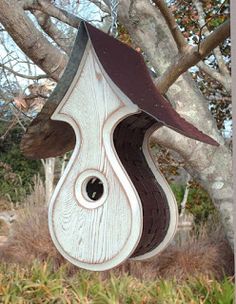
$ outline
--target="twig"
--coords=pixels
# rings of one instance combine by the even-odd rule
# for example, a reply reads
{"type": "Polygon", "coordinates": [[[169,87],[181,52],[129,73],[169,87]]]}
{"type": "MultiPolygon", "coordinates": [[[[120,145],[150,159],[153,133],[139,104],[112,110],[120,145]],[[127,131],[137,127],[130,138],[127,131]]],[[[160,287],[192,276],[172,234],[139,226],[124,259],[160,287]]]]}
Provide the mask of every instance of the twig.
{"type": "Polygon", "coordinates": [[[44,32],[48,34],[48,36],[52,38],[56,43],[65,53],[69,54],[71,50],[71,43],[68,42],[69,38],[65,36],[63,32],[56,27],[52,22],[50,17],[46,14],[40,11],[33,11],[33,15],[35,16],[38,23],[44,31],[44,32]],[[67,41],[67,43],[64,42],[67,41]]]}
{"type": "Polygon", "coordinates": [[[184,215],[185,213],[186,206],[188,198],[190,185],[191,177],[189,173],[187,173],[186,187],[185,188],[184,196],[181,202],[180,207],[181,205],[180,217],[184,215]]]}
{"type": "MultiPolygon", "coordinates": [[[[206,35],[209,35],[210,33],[207,28],[206,25],[207,24],[205,20],[205,12],[204,14],[202,3],[198,0],[193,0],[193,2],[198,12],[199,19],[199,23],[203,32],[203,28],[206,35]]],[[[220,72],[221,73],[226,76],[230,77],[230,74],[227,67],[224,62],[220,48],[219,49],[219,46],[213,50],[213,52],[216,58],[220,72]]],[[[223,1],[225,2],[221,5],[222,8],[222,5],[227,1],[223,1]]],[[[201,38],[199,38],[199,41],[201,41],[201,38]]]]}
{"type": "Polygon", "coordinates": [[[17,120],[15,116],[15,119],[13,119],[3,135],[0,136],[0,140],[3,140],[1,141],[5,140],[6,137],[10,130],[17,124],[17,120]]]}
{"type": "MultiPolygon", "coordinates": [[[[200,46],[202,38],[202,33],[203,31],[212,19],[216,17],[219,12],[220,12],[222,8],[228,0],[225,0],[221,5],[214,15],[210,17],[206,22],[205,19],[204,17],[204,21],[205,21],[202,25],[200,29],[199,36],[198,47],[198,51],[200,50],[200,46]]],[[[199,14],[200,9],[201,10],[202,10],[201,14],[202,16],[204,15],[202,7],[202,4],[197,0],[193,1],[195,2],[195,6],[197,9],[199,14]]]]}
{"type": "Polygon", "coordinates": [[[229,94],[231,91],[231,81],[226,77],[220,73],[216,70],[212,68],[207,65],[202,61],[200,61],[197,65],[202,71],[217,81],[222,84],[229,94]]]}
{"type": "Polygon", "coordinates": [[[40,68],[46,72],[52,78],[57,81],[60,77],[66,65],[68,60],[68,56],[62,52],[55,46],[51,43],[48,40],[42,32],[34,25],[33,21],[29,17],[24,11],[17,1],[13,0],[1,0],[1,7],[5,14],[0,14],[0,23],[4,26],[15,42],[28,57],[40,68]]]}
{"type": "Polygon", "coordinates": [[[90,2],[94,4],[102,11],[110,15],[110,11],[109,6],[105,5],[100,1],[96,0],[90,0],[90,2]]]}
{"type": "Polygon", "coordinates": [[[23,115],[27,118],[32,121],[33,119],[27,115],[22,111],[14,105],[13,101],[11,101],[10,104],[12,104],[13,107],[23,115]]]}
{"type": "Polygon", "coordinates": [[[41,79],[50,78],[49,76],[45,74],[41,75],[31,76],[32,75],[27,75],[17,72],[3,64],[0,63],[0,67],[6,70],[19,77],[31,80],[37,80],[41,79]]]}
{"type": "Polygon", "coordinates": [[[229,37],[230,33],[230,20],[228,19],[213,32],[202,41],[199,51],[197,46],[193,47],[189,46],[185,49],[184,53],[180,54],[179,55],[176,60],[166,71],[162,76],[157,79],[156,83],[158,87],[162,94],[166,93],[169,87],[177,80],[179,76],[185,72],[191,67],[195,65],[209,54],[210,52],[227,38],[229,37]]]}
{"type": "Polygon", "coordinates": [[[81,19],[74,15],[62,9],[55,6],[49,2],[44,0],[38,0],[36,5],[35,1],[31,0],[27,0],[25,1],[21,1],[20,3],[24,10],[38,10],[43,12],[48,15],[53,17],[77,29],[80,23],[81,19]]]}
{"type": "Polygon", "coordinates": [[[25,133],[26,129],[24,125],[23,125],[19,118],[19,113],[18,111],[18,115],[14,109],[13,109],[12,113],[13,113],[19,124],[25,133]]]}
{"type": "Polygon", "coordinates": [[[44,168],[45,171],[46,168],[46,164],[44,159],[41,159],[41,162],[44,168]]]}
{"type": "Polygon", "coordinates": [[[221,96],[223,97],[215,96],[208,96],[207,99],[213,101],[215,101],[219,103],[222,103],[222,101],[226,103],[227,103],[231,104],[232,102],[232,98],[229,96],[223,96],[225,97],[221,96]]]}

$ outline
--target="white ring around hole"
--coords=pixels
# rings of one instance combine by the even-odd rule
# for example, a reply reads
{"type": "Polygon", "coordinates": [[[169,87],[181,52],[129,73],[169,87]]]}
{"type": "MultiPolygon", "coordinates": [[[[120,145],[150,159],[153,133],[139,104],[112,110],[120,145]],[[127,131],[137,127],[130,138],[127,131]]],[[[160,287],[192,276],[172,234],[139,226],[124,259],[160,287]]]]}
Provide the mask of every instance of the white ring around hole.
{"type": "Polygon", "coordinates": [[[109,188],[108,183],[106,178],[102,173],[98,171],[93,169],[89,169],[81,173],[78,177],[75,183],[75,194],[77,201],[78,204],[88,209],[94,209],[99,207],[104,204],[108,196],[109,192],[109,188]],[[97,200],[93,200],[89,198],[86,192],[86,185],[88,181],[93,178],[97,178],[100,179],[103,185],[103,193],[101,197],[97,200]]]}

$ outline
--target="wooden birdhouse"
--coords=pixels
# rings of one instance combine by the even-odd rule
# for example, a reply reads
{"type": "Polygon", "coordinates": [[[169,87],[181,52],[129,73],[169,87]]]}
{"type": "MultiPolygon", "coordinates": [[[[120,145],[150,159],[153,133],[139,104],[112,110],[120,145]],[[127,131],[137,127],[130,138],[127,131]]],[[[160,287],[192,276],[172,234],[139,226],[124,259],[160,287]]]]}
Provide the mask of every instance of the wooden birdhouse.
{"type": "Polygon", "coordinates": [[[23,138],[21,146],[24,155],[33,158],[45,158],[61,155],[74,148],[74,150],[66,169],[56,188],[49,205],[49,228],[52,239],[56,247],[63,256],[72,263],[83,268],[99,271],[110,269],[120,264],[128,258],[144,260],[154,256],[167,246],[175,234],[178,216],[178,212],[175,198],[168,184],[154,163],[149,150],[149,136],[158,128],[166,126],[184,135],[206,143],[216,145],[215,141],[181,118],[161,95],[154,85],[141,55],[129,47],[90,25],[82,21],[68,65],[60,81],[42,110],[29,127],[23,138]]]}

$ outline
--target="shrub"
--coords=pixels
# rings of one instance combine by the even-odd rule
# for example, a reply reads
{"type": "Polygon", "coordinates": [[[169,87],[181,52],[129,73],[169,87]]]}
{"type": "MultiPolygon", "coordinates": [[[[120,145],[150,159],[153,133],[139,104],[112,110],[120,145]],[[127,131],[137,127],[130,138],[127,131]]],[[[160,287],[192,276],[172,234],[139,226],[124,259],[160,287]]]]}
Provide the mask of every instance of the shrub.
{"type": "MultiPolygon", "coordinates": [[[[207,222],[210,217],[217,217],[218,213],[210,198],[208,194],[198,183],[194,182],[192,182],[190,186],[187,203],[186,204],[186,210],[192,214],[193,214],[195,224],[200,225],[207,222]]],[[[179,207],[180,209],[180,204],[183,198],[185,189],[183,185],[173,184],[171,184],[172,191],[173,191],[177,201],[179,207]]]]}
{"type": "MultiPolygon", "coordinates": [[[[7,197],[10,201],[14,202],[21,202],[25,197],[32,189],[32,180],[33,176],[39,173],[41,169],[41,164],[40,160],[29,160],[24,157],[20,151],[19,145],[23,130],[18,127],[14,127],[8,134],[4,141],[0,140],[0,181],[1,179],[0,188],[0,197],[7,197]]],[[[0,134],[5,128],[0,122],[0,124],[0,134]]]]}
{"type": "MultiPolygon", "coordinates": [[[[182,245],[172,245],[154,259],[147,262],[141,262],[129,261],[114,271],[118,274],[127,272],[141,279],[155,279],[159,277],[166,278],[186,279],[188,276],[209,275],[219,279],[225,274],[229,275],[233,275],[233,254],[224,236],[223,232],[219,229],[213,229],[209,232],[206,228],[201,228],[201,234],[198,230],[198,236],[192,236],[189,242],[182,245]]],[[[39,179],[36,185],[35,190],[24,205],[25,207],[18,211],[17,221],[12,225],[12,232],[6,244],[1,248],[0,257],[2,261],[13,262],[24,264],[32,264],[34,260],[45,261],[50,259],[55,268],[67,263],[54,246],[49,235],[47,215],[47,208],[44,202],[44,190],[42,182],[39,179]]],[[[103,277],[110,277],[110,272],[104,272],[103,277]]],[[[71,265],[71,270],[73,273],[73,268],[71,265]]]]}
{"type": "Polygon", "coordinates": [[[138,304],[193,304],[206,303],[233,304],[234,292],[234,285],[232,279],[228,278],[224,278],[221,282],[202,276],[198,278],[191,278],[187,281],[179,282],[173,279],[169,280],[141,281],[131,276],[124,275],[120,276],[112,275],[108,280],[101,280],[100,275],[86,271],[81,271],[76,273],[72,276],[68,276],[68,269],[64,266],[55,271],[51,264],[45,262],[43,263],[34,263],[32,266],[22,267],[15,265],[0,264],[0,299],[1,303],[21,304],[32,303],[38,304],[43,303],[78,303],[109,304],[123,303],[138,304]]]}
{"type": "Polygon", "coordinates": [[[23,264],[32,263],[35,259],[42,261],[49,259],[52,259],[53,263],[58,266],[64,260],[53,245],[48,229],[47,207],[45,203],[45,191],[43,183],[39,177],[35,177],[34,181],[35,185],[34,190],[25,200],[22,208],[17,211],[17,220],[12,225],[11,232],[6,243],[2,248],[0,255],[1,258],[9,262],[17,262],[23,264]]]}

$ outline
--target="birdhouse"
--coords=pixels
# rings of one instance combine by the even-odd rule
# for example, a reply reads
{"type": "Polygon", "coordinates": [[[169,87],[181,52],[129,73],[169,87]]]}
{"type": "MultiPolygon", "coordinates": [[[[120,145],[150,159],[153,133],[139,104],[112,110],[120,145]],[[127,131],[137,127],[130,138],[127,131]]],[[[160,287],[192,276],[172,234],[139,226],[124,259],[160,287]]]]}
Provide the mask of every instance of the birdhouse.
{"type": "Polygon", "coordinates": [[[77,266],[90,270],[101,271],[113,268],[129,258],[143,260],[153,257],[167,246],[175,234],[178,216],[177,205],[173,194],[167,182],[154,163],[149,148],[149,138],[155,129],[166,126],[184,135],[209,144],[218,145],[215,141],[198,130],[192,125],[179,116],[171,106],[158,91],[154,85],[141,55],[131,48],[85,22],[81,22],[69,62],[63,75],[42,110],[29,127],[22,140],[21,147],[24,154],[32,158],[45,158],[61,155],[74,148],[73,153],[63,175],[57,185],[49,205],[49,228],[52,239],[56,247],[65,258],[77,266]]]}

